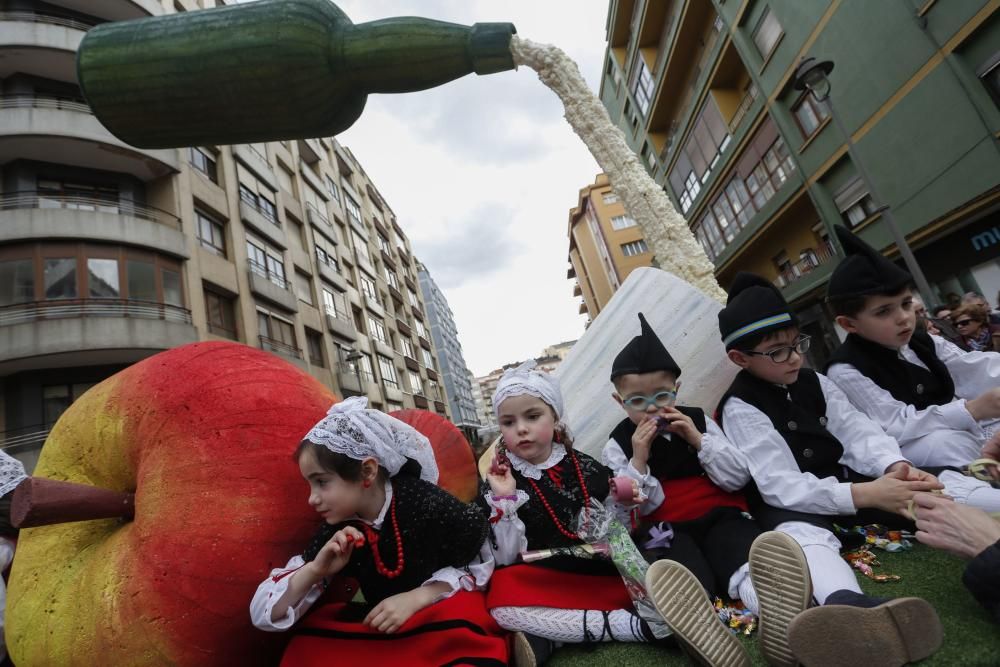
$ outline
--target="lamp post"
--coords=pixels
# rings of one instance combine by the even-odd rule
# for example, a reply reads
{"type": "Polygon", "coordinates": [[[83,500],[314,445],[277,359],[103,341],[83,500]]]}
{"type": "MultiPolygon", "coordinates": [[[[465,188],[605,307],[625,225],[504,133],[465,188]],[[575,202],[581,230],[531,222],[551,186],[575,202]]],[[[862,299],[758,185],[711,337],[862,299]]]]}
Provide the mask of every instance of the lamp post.
{"type": "Polygon", "coordinates": [[[933,293],[904,236],[895,221],[891,209],[876,192],[873,182],[854,146],[850,135],[839,116],[830,98],[831,85],[828,76],[835,66],[832,61],[818,61],[813,57],[802,58],[794,76],[794,89],[799,90],[806,90],[818,103],[825,104],[833,120],[843,137],[849,154],[877,209],[881,213],[908,270],[912,276],[925,303],[930,304],[935,302],[933,293]]]}

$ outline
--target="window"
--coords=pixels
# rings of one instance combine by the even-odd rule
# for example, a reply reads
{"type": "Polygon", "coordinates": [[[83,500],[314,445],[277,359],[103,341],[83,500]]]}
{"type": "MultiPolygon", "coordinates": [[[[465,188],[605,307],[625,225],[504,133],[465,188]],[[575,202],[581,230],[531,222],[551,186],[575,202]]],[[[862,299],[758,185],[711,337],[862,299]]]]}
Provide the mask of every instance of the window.
{"type": "Polygon", "coordinates": [[[352,241],[354,245],[356,253],[359,259],[360,260],[367,261],[370,265],[372,261],[367,242],[362,236],[352,229],[351,231],[352,241]]]}
{"type": "Polygon", "coordinates": [[[650,71],[638,49],[636,53],[632,87],[632,91],[636,101],[636,105],[644,118],[647,115],[653,96],[655,84],[650,71]]]}
{"type": "Polygon", "coordinates": [[[320,246],[316,246],[316,255],[319,262],[339,272],[339,265],[333,252],[326,250],[320,246]]]}
{"type": "Polygon", "coordinates": [[[603,193],[602,200],[605,205],[609,205],[620,201],[617,195],[613,192],[603,193]]]}
{"type": "Polygon", "coordinates": [[[42,386],[43,419],[46,425],[54,424],[70,405],[79,398],[89,389],[94,386],[94,383],[78,383],[74,384],[66,384],[42,386]]]}
{"type": "Polygon", "coordinates": [[[332,198],[336,201],[340,202],[340,196],[339,189],[335,182],[328,176],[326,176],[325,179],[327,189],[332,198]]]}
{"type": "Polygon", "coordinates": [[[154,302],[158,300],[155,282],[155,265],[151,262],[128,259],[126,263],[128,294],[129,300],[154,302]]]}
{"type": "Polygon", "coordinates": [[[189,158],[190,162],[195,169],[202,173],[214,183],[218,183],[217,168],[215,154],[206,149],[191,147],[189,150],[189,158]]]}
{"type": "Polygon", "coordinates": [[[315,305],[315,303],[310,276],[295,270],[295,286],[297,295],[300,300],[310,305],[315,305]]]}
{"type": "Polygon", "coordinates": [[[408,290],[408,299],[411,306],[415,308],[419,308],[420,306],[418,298],[416,294],[413,290],[408,290]]]}
{"type": "Polygon", "coordinates": [[[225,231],[224,224],[199,209],[195,209],[195,213],[197,224],[197,232],[199,241],[202,247],[214,254],[222,257],[226,257],[226,250],[225,231]]]}
{"type": "Polygon", "coordinates": [[[649,251],[644,239],[632,242],[621,245],[622,251],[626,257],[635,256],[649,251]]]}
{"type": "Polygon", "coordinates": [[[273,315],[267,311],[257,310],[258,324],[261,337],[268,345],[270,349],[301,358],[301,354],[297,347],[293,325],[289,322],[273,315]]]}
{"type": "Polygon", "coordinates": [[[635,226],[637,223],[630,217],[626,215],[621,215],[619,216],[615,216],[611,218],[611,224],[613,229],[618,230],[624,229],[635,226]]]}
{"type": "Polygon", "coordinates": [[[245,185],[241,183],[239,187],[240,198],[264,216],[269,221],[279,227],[280,223],[277,216],[277,210],[273,201],[265,196],[254,192],[245,185]]]}
{"type": "Polygon", "coordinates": [[[39,200],[38,204],[40,208],[63,208],[76,210],[99,211],[119,213],[120,196],[118,186],[114,184],[105,184],[72,182],[38,178],[36,184],[39,195],[39,200]]]}
{"type": "Polygon", "coordinates": [[[380,342],[388,344],[388,335],[383,323],[372,315],[368,315],[368,326],[370,335],[380,342]]]}
{"type": "Polygon", "coordinates": [[[753,34],[753,40],[762,58],[766,61],[769,57],[776,46],[783,33],[782,28],[776,16],[769,6],[764,8],[764,12],[753,34]]]}
{"type": "Polygon", "coordinates": [[[278,179],[280,188],[297,198],[297,192],[293,174],[286,168],[279,163],[277,171],[278,179]]]}
{"type": "Polygon", "coordinates": [[[321,333],[306,328],[305,332],[309,357],[309,363],[314,366],[325,367],[323,348],[323,337],[321,333]]]}
{"type": "Polygon", "coordinates": [[[313,215],[317,217],[319,221],[329,226],[330,224],[327,213],[327,208],[325,199],[315,190],[307,184],[303,190],[305,203],[307,208],[313,215]]]}
{"type": "Polygon", "coordinates": [[[34,301],[34,265],[32,259],[15,259],[11,260],[0,261],[0,306],[34,301]]]}
{"type": "Polygon", "coordinates": [[[325,313],[330,316],[342,319],[348,319],[349,311],[347,307],[346,298],[345,294],[338,291],[333,291],[323,288],[322,290],[323,306],[325,313]]]}
{"type": "Polygon", "coordinates": [[[206,312],[209,332],[235,340],[237,336],[233,300],[222,294],[205,287],[205,294],[206,312]]]}
{"type": "Polygon", "coordinates": [[[358,360],[359,375],[369,381],[374,381],[374,374],[371,356],[368,354],[362,352],[360,357],[358,360]]]}
{"type": "Polygon", "coordinates": [[[361,291],[369,298],[375,302],[380,303],[378,296],[378,294],[374,280],[369,277],[364,273],[360,273],[361,291]]]}
{"type": "Polygon", "coordinates": [[[731,137],[713,98],[709,97],[694,123],[691,131],[677,157],[668,179],[674,192],[681,204],[682,213],[686,213],[710,176],[722,153],[730,143],[731,137]]]}
{"type": "Polygon", "coordinates": [[[357,202],[355,202],[353,198],[345,193],[343,201],[345,207],[347,211],[348,216],[351,221],[359,225],[362,225],[361,214],[360,208],[357,202]]]}
{"type": "Polygon", "coordinates": [[[421,394],[422,396],[424,390],[422,380],[419,374],[412,371],[408,371],[408,377],[411,393],[416,394],[421,394]]]}
{"type": "Polygon", "coordinates": [[[1000,52],[997,52],[977,73],[998,108],[1000,108],[1000,52]]]}
{"type": "Polygon", "coordinates": [[[376,235],[378,247],[379,247],[381,251],[387,254],[391,254],[391,247],[389,241],[381,233],[377,233],[376,235]]]}
{"type": "Polygon", "coordinates": [[[163,293],[163,303],[170,305],[183,306],[184,304],[181,285],[181,275],[179,271],[175,271],[165,268],[161,268],[161,278],[163,293]]]}
{"type": "Polygon", "coordinates": [[[385,269],[386,280],[389,285],[394,288],[398,290],[399,288],[399,281],[396,272],[386,266],[385,269]]]}
{"type": "Polygon", "coordinates": [[[420,319],[414,319],[414,327],[418,335],[419,336],[425,339],[427,338],[427,332],[425,327],[423,323],[420,319]]]}
{"type": "Polygon", "coordinates": [[[77,297],[76,264],[76,258],[44,258],[43,263],[44,299],[71,299],[77,297]]]}
{"type": "Polygon", "coordinates": [[[411,340],[407,337],[401,335],[400,338],[401,346],[401,350],[404,355],[405,356],[415,360],[414,348],[411,340]]]}
{"type": "Polygon", "coordinates": [[[120,297],[119,280],[119,265],[117,259],[87,258],[87,267],[88,295],[93,298],[116,298],[120,297]]]}
{"type": "Polygon", "coordinates": [[[381,355],[377,355],[379,367],[382,377],[383,382],[388,386],[398,390],[399,388],[398,377],[395,368],[391,359],[381,355]]]}
{"type": "Polygon", "coordinates": [[[434,363],[433,356],[431,352],[425,348],[422,348],[423,361],[426,367],[430,369],[434,369],[434,363]]]}
{"type": "Polygon", "coordinates": [[[804,138],[809,138],[817,131],[822,123],[829,116],[826,103],[816,101],[812,94],[806,93],[793,109],[793,113],[804,138]]]}
{"type": "Polygon", "coordinates": [[[280,251],[256,240],[252,241],[247,239],[248,263],[251,271],[260,276],[267,278],[282,288],[289,289],[289,285],[286,279],[282,256],[280,251]]]}

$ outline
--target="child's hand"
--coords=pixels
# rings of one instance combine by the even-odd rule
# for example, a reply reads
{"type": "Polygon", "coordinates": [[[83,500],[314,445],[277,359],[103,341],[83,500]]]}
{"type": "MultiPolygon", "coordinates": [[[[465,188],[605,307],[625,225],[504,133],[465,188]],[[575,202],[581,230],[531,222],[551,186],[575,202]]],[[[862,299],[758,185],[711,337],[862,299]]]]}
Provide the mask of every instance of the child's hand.
{"type": "MultiPolygon", "coordinates": [[[[892,473],[896,477],[905,481],[923,481],[939,483],[937,477],[921,469],[915,467],[904,461],[899,461],[889,466],[886,470],[886,474],[892,473]]],[[[937,488],[943,488],[942,485],[937,488]]]]}
{"type": "Polygon", "coordinates": [[[433,601],[429,587],[422,587],[386,598],[372,609],[362,622],[374,630],[388,634],[392,633],[399,629],[413,614],[427,606],[433,601]]]}
{"type": "Polygon", "coordinates": [[[307,564],[316,576],[321,579],[335,574],[342,570],[347,563],[355,547],[361,547],[365,541],[364,535],[357,529],[352,526],[347,526],[334,534],[320,550],[315,559],[307,564]]]}
{"type": "Polygon", "coordinates": [[[1000,417],[1000,388],[994,388],[985,392],[976,398],[971,400],[966,400],[966,408],[972,417],[978,421],[990,419],[995,419],[1000,417]]]}
{"type": "Polygon", "coordinates": [[[516,491],[516,484],[511,471],[511,467],[508,459],[497,454],[491,463],[491,467],[487,474],[487,480],[494,496],[506,496],[513,495],[516,491]]]}
{"type": "Polygon", "coordinates": [[[908,469],[898,468],[870,482],[852,484],[852,497],[857,508],[871,507],[900,514],[906,516],[908,504],[916,493],[942,489],[943,485],[936,480],[909,481],[905,477],[910,474],[908,469]]]}
{"type": "MultiPolygon", "coordinates": [[[[981,457],[998,461],[1000,461],[1000,429],[996,434],[987,441],[982,450],[981,457]]],[[[1000,467],[993,465],[987,465],[986,469],[993,479],[1000,481],[1000,467]]]]}
{"type": "Polygon", "coordinates": [[[677,434],[697,450],[700,451],[702,440],[702,435],[695,425],[691,418],[673,407],[666,407],[661,410],[661,416],[670,422],[665,429],[668,432],[677,434]]]}
{"type": "Polygon", "coordinates": [[[650,455],[650,450],[652,442],[657,435],[659,424],[658,418],[655,416],[647,416],[642,423],[638,425],[631,439],[633,452],[631,461],[634,468],[641,474],[646,474],[648,460],[650,455]]]}

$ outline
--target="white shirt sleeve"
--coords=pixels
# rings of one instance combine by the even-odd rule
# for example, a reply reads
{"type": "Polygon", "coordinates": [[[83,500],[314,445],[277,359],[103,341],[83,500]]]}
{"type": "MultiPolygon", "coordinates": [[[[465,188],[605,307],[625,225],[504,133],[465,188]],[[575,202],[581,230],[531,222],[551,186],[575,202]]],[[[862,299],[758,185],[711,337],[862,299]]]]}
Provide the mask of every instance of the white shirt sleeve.
{"type": "Polygon", "coordinates": [[[435,571],[423,585],[439,582],[447,583],[451,588],[435,598],[434,603],[450,597],[460,590],[485,590],[495,568],[494,554],[488,538],[481,547],[479,555],[470,563],[463,568],[449,566],[435,571]]]}
{"type": "Polygon", "coordinates": [[[614,476],[627,476],[635,480],[639,483],[641,493],[647,497],[639,506],[639,516],[645,516],[655,511],[663,502],[665,498],[661,483],[650,471],[647,464],[647,474],[639,473],[626,456],[620,446],[614,439],[610,439],[602,451],[602,463],[613,471],[614,476]]]}
{"type": "Polygon", "coordinates": [[[875,478],[880,477],[891,464],[907,460],[901,453],[898,442],[883,431],[881,427],[852,405],[845,394],[827,376],[816,373],[827,404],[827,430],[840,441],[844,448],[844,454],[839,461],[856,472],[875,478]]]}
{"type": "Polygon", "coordinates": [[[742,489],[750,480],[750,470],[745,454],[739,449],[733,445],[716,422],[706,415],[707,431],[703,434],[701,448],[698,454],[699,461],[713,483],[723,489],[730,492],[742,489]]]}
{"type": "Polygon", "coordinates": [[[275,632],[287,630],[305,613],[320,596],[324,589],[318,584],[311,587],[303,598],[294,605],[290,605],[285,616],[275,621],[271,620],[272,608],[287,590],[293,573],[306,564],[301,555],[296,555],[287,562],[286,567],[272,570],[269,576],[258,587],[250,605],[250,614],[253,625],[261,630],[275,632]]]}
{"type": "Polygon", "coordinates": [[[1000,353],[994,352],[972,351],[967,352],[950,342],[936,336],[932,336],[938,358],[947,366],[955,385],[956,396],[967,399],[976,398],[988,390],[1000,387],[1000,353]]]}
{"type": "Polygon", "coordinates": [[[967,410],[964,399],[959,399],[943,405],[934,405],[922,410],[898,400],[852,365],[840,363],[831,367],[828,372],[828,379],[834,382],[856,408],[864,413],[900,443],[904,445],[933,431],[940,430],[967,430],[978,437],[982,436],[980,427],[967,410]]]}
{"type": "Polygon", "coordinates": [[[764,502],[774,507],[810,513],[829,515],[846,515],[856,513],[849,483],[840,483],[833,477],[820,478],[800,470],[786,442],[763,412],[738,398],[730,398],[725,405],[723,413],[723,428],[727,437],[745,456],[750,474],[755,482],[764,502]]]}
{"type": "Polygon", "coordinates": [[[517,561],[521,552],[527,550],[526,528],[523,522],[517,515],[517,511],[529,498],[525,491],[519,489],[515,493],[517,500],[504,499],[499,501],[494,499],[491,491],[487,490],[484,496],[487,503],[493,511],[491,523],[496,541],[495,558],[495,564],[501,566],[513,564],[517,561]],[[499,510],[499,519],[492,523],[499,510]]]}

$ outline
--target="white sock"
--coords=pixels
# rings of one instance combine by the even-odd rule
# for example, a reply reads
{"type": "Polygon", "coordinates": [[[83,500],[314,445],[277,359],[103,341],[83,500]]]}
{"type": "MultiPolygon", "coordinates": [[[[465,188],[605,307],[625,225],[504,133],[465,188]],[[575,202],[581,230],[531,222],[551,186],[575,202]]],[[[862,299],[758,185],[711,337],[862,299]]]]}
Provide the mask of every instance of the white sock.
{"type": "Polygon", "coordinates": [[[491,610],[491,614],[501,627],[509,631],[526,633],[565,643],[581,643],[585,641],[605,642],[610,641],[637,642],[646,640],[642,632],[639,617],[627,610],[616,610],[609,612],[593,610],[572,610],[538,607],[498,607],[491,610]],[[610,634],[605,626],[605,613],[607,613],[610,634]],[[586,620],[587,633],[584,630],[584,617],[586,620]]]}
{"type": "Polygon", "coordinates": [[[807,545],[802,548],[806,556],[812,582],[814,597],[819,605],[823,605],[830,594],[838,590],[849,590],[862,593],[857,579],[850,565],[840,556],[839,551],[824,545],[807,545]]]}
{"type": "Polygon", "coordinates": [[[953,471],[944,471],[937,477],[945,487],[944,492],[953,497],[955,501],[975,507],[989,513],[1000,512],[1000,489],[995,489],[987,482],[953,471]]]}

